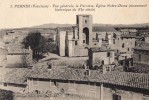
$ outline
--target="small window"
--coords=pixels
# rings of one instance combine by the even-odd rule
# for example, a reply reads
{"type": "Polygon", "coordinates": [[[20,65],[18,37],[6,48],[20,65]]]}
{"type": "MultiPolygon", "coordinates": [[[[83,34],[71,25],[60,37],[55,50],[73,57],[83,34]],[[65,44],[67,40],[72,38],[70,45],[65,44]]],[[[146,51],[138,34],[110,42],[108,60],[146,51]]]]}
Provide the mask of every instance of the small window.
{"type": "Polygon", "coordinates": [[[113,95],[113,100],[121,100],[121,96],[114,94],[113,95]]]}
{"type": "Polygon", "coordinates": [[[75,45],[77,45],[77,41],[75,41],[75,45]]]}
{"type": "Polygon", "coordinates": [[[113,44],[115,44],[115,39],[113,39],[113,44]]]}
{"type": "Polygon", "coordinates": [[[34,91],[36,92],[34,93],[39,94],[39,91],[37,90],[34,91]]]}
{"type": "Polygon", "coordinates": [[[110,57],[110,52],[107,52],[107,57],[110,57]]]}
{"type": "Polygon", "coordinates": [[[87,41],[83,40],[83,44],[84,43],[87,41]]]}
{"type": "Polygon", "coordinates": [[[133,66],[133,61],[131,61],[131,66],[133,66]]]}
{"type": "Polygon", "coordinates": [[[7,87],[7,83],[4,83],[4,86],[7,87]]]}
{"type": "Polygon", "coordinates": [[[109,72],[110,71],[110,67],[106,67],[106,71],[109,72]]]}
{"type": "Polygon", "coordinates": [[[122,48],[124,48],[124,42],[122,45],[122,48]]]}
{"type": "Polygon", "coordinates": [[[126,50],[129,51],[129,48],[126,50]]]}
{"type": "Polygon", "coordinates": [[[52,67],[51,63],[49,66],[48,64],[48,69],[51,69],[52,67]]]}
{"type": "Polygon", "coordinates": [[[104,60],[102,60],[101,64],[104,65],[104,60]]]}
{"type": "Polygon", "coordinates": [[[87,20],[85,20],[85,24],[87,24],[87,20]]]}

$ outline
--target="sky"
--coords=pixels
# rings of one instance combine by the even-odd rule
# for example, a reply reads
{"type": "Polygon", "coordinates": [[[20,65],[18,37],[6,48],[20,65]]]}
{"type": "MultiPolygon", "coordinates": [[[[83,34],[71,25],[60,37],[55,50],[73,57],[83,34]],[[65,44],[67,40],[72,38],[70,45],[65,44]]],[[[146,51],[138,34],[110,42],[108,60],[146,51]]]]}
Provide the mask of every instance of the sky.
{"type": "Polygon", "coordinates": [[[68,24],[75,24],[76,22],[76,15],[79,14],[91,14],[93,17],[93,23],[106,24],[134,24],[145,23],[149,23],[149,4],[148,0],[56,0],[7,0],[1,0],[0,3],[0,29],[7,28],[16,28],[27,27],[45,24],[51,23],[68,24]],[[82,5],[80,4],[87,5],[110,5],[119,5],[117,4],[126,5],[132,4],[130,5],[146,5],[146,7],[130,7],[132,8],[126,7],[105,7],[99,8],[95,7],[95,11],[71,11],[67,12],[63,11],[55,11],[55,8],[53,8],[54,3],[56,5],[71,5],[69,4],[78,5],[82,5]],[[52,6],[48,8],[17,8],[13,7],[16,5],[48,5],[52,6]],[[13,8],[10,7],[12,4],[13,8]]]}

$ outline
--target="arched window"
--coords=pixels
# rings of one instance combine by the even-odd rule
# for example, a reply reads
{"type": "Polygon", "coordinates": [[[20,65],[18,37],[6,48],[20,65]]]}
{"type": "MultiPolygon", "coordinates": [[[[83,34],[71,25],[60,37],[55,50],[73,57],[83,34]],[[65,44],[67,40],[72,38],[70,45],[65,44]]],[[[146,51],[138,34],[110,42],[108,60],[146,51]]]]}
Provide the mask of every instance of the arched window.
{"type": "Polygon", "coordinates": [[[83,30],[83,42],[86,42],[84,43],[89,44],[89,30],[86,26],[83,30]]]}

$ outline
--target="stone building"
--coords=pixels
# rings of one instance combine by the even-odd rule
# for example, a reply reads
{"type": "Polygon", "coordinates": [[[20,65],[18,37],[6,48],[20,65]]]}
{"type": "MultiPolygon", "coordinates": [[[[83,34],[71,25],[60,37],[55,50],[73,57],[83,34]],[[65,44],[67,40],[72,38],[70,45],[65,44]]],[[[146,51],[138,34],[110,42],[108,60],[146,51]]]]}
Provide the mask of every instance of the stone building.
{"type": "Polygon", "coordinates": [[[148,86],[149,80],[149,75],[144,73],[119,72],[110,72],[104,73],[98,70],[79,69],[67,68],[53,68],[49,69],[42,67],[41,68],[37,67],[39,68],[27,69],[19,69],[21,68],[15,69],[7,69],[1,70],[6,73],[2,75],[4,75],[4,79],[0,79],[1,85],[0,83],[0,88],[5,90],[9,90],[17,92],[28,93],[46,94],[48,92],[65,94],[76,95],[82,97],[88,97],[97,100],[148,100],[149,98],[149,84],[148,86]]]}
{"type": "Polygon", "coordinates": [[[142,64],[149,65],[149,43],[148,43],[141,41],[136,43],[138,44],[137,45],[134,49],[133,60],[134,66],[137,64],[142,64]]]}
{"type": "Polygon", "coordinates": [[[65,52],[66,54],[65,50],[66,44],[65,46],[66,36],[66,31],[60,31],[58,28],[57,31],[56,38],[57,46],[58,54],[61,56],[65,56],[65,52]]]}
{"type": "Polygon", "coordinates": [[[119,59],[122,60],[128,58],[132,58],[133,53],[133,49],[135,46],[135,45],[137,38],[137,34],[138,32],[136,28],[122,27],[118,28],[115,29],[117,30],[121,33],[119,34],[115,34],[114,46],[113,47],[118,51],[116,52],[120,53],[120,55],[119,59]]]}
{"type": "Polygon", "coordinates": [[[44,93],[47,91],[51,91],[55,93],[60,93],[78,95],[92,98],[96,100],[147,100],[149,99],[148,95],[149,90],[148,89],[148,74],[142,74],[126,72],[108,72],[103,74],[103,73],[96,70],[90,70],[88,71],[84,69],[80,70],[76,69],[64,69],[55,71],[54,69],[49,70],[39,69],[41,70],[37,72],[41,74],[35,74],[37,73],[33,71],[34,74],[29,75],[28,79],[27,77],[27,81],[28,91],[31,92],[44,93]]]}
{"type": "Polygon", "coordinates": [[[30,48],[28,49],[21,48],[19,45],[15,44],[11,44],[11,47],[10,44],[7,48],[6,59],[6,67],[27,67],[31,65],[32,61],[32,50],[30,48]]]}
{"type": "Polygon", "coordinates": [[[89,51],[89,63],[90,69],[94,69],[98,67],[98,68],[103,65],[108,65],[115,64],[115,51],[107,47],[103,47],[99,48],[95,47],[97,48],[91,48],[89,51]]]}
{"type": "MultiPolygon", "coordinates": [[[[93,32],[92,17],[91,15],[77,15],[76,18],[76,26],[72,27],[72,30],[64,31],[60,31],[60,29],[57,29],[57,37],[56,39],[58,47],[59,55],[62,56],[74,57],[75,56],[88,56],[88,49],[92,47],[101,47],[102,44],[111,44],[112,40],[111,39],[110,31],[108,34],[108,40],[106,41],[102,41],[105,40],[105,36],[103,39],[102,34],[102,32],[93,32]]],[[[106,33],[105,31],[104,33],[106,33]]]]}

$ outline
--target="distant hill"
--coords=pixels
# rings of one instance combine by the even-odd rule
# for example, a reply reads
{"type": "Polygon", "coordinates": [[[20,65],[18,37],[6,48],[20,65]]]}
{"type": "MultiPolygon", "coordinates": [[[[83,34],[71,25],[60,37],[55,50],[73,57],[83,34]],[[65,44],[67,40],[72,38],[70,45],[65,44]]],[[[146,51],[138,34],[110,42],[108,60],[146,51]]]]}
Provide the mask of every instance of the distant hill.
{"type": "MultiPolygon", "coordinates": [[[[103,27],[119,27],[117,26],[124,27],[140,27],[149,26],[149,23],[137,24],[114,24],[116,25],[112,24],[99,24],[96,23],[92,25],[94,26],[98,27],[96,26],[103,27]]],[[[34,28],[50,28],[63,27],[68,27],[75,26],[75,24],[59,24],[52,23],[48,24],[45,24],[31,27],[34,28]]]]}
{"type": "MultiPolygon", "coordinates": [[[[111,31],[117,31],[113,28],[118,27],[149,27],[149,23],[137,24],[114,24],[116,25],[110,24],[100,24],[97,23],[93,24],[93,29],[94,33],[96,31],[108,31],[106,32],[111,31]]],[[[42,29],[48,30],[46,29],[51,30],[55,30],[55,28],[59,27],[60,29],[66,31],[64,30],[69,30],[73,28],[71,27],[76,25],[74,24],[60,24],[50,23],[51,24],[36,25],[38,26],[28,27],[21,28],[9,29],[4,29],[7,30],[26,30],[30,31],[31,30],[41,29],[44,30],[42,29]]]]}
{"type": "Polygon", "coordinates": [[[70,24],[59,24],[49,23],[51,24],[46,24],[35,26],[31,27],[34,28],[51,28],[64,27],[70,27],[74,25],[70,24]]]}

